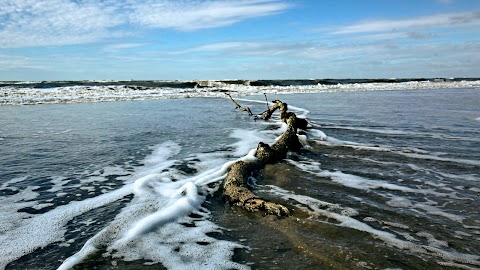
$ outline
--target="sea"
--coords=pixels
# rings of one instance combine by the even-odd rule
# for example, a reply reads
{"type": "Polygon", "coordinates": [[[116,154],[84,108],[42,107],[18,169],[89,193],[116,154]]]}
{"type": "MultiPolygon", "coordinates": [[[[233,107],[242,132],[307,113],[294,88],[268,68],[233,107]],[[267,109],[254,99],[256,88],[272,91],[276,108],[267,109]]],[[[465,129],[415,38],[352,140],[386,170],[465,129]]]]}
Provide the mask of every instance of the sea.
{"type": "Polygon", "coordinates": [[[0,82],[0,269],[389,269],[480,269],[480,79],[439,79],[292,80],[170,81],[82,81],[0,82]],[[291,215],[287,217],[264,216],[230,205],[223,197],[222,184],[230,164],[253,154],[259,142],[273,144],[286,128],[277,114],[269,121],[259,120],[238,109],[224,93],[229,93],[238,103],[256,113],[264,112],[271,100],[277,99],[287,103],[289,110],[308,120],[309,128],[298,132],[304,148],[280,161],[252,174],[249,184],[254,194],[289,207],[291,215]]]}

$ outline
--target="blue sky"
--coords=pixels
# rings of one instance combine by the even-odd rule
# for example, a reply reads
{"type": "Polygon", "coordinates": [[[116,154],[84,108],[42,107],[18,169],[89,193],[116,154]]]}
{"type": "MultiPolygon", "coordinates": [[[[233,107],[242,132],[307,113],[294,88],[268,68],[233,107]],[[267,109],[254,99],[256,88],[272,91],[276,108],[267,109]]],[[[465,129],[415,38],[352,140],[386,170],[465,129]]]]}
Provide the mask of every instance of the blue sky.
{"type": "Polygon", "coordinates": [[[0,80],[118,80],[257,79],[439,77],[480,77],[480,0],[404,0],[400,1],[380,0],[275,0],[216,1],[178,0],[1,0],[0,5],[0,80]]]}

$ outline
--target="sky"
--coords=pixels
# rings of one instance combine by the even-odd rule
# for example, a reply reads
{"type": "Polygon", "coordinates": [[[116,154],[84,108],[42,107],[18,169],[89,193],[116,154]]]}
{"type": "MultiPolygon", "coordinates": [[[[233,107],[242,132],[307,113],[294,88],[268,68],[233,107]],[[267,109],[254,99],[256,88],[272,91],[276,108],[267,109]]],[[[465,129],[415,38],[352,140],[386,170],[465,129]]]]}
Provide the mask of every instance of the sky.
{"type": "Polygon", "coordinates": [[[0,81],[21,80],[33,81],[46,80],[202,80],[257,79],[368,78],[469,77],[480,77],[480,0],[474,0],[270,0],[204,0],[0,0],[0,81]]]}

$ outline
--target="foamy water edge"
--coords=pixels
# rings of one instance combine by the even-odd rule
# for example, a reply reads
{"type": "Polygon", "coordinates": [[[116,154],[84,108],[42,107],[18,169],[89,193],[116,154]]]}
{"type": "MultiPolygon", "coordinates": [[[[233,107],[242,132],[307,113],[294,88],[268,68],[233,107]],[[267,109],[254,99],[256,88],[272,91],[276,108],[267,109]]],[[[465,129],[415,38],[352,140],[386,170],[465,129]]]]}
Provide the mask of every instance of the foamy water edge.
{"type": "Polygon", "coordinates": [[[41,88],[8,86],[0,87],[0,105],[6,105],[72,103],[97,102],[138,100],[170,99],[206,97],[225,97],[224,92],[231,92],[238,96],[269,94],[269,95],[303,93],[338,92],[377,91],[432,89],[465,88],[480,88],[480,80],[472,81],[428,81],[416,81],[389,83],[351,83],[331,85],[322,84],[310,85],[270,86],[253,86],[241,84],[229,84],[213,81],[206,87],[181,88],[163,87],[137,87],[130,85],[103,85],[93,86],[81,85],[41,88]]]}

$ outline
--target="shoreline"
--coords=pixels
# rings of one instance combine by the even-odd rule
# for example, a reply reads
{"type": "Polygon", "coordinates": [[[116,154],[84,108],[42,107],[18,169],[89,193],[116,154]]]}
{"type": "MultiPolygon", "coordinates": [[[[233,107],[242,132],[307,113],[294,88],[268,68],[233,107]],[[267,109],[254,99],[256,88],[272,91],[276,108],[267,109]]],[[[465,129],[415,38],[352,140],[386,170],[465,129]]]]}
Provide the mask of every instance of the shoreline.
{"type": "Polygon", "coordinates": [[[72,85],[72,82],[57,82],[45,88],[29,84],[30,88],[24,85],[6,86],[0,87],[0,105],[24,105],[80,103],[124,101],[165,99],[198,98],[225,98],[224,92],[229,92],[236,96],[269,95],[308,93],[345,92],[384,91],[417,90],[448,89],[480,89],[480,80],[444,81],[439,80],[431,81],[415,81],[401,82],[377,82],[334,84],[296,85],[281,86],[277,85],[255,86],[243,84],[227,83],[219,81],[209,81],[203,86],[196,85],[192,87],[152,87],[130,84],[77,85],[72,85]]]}

